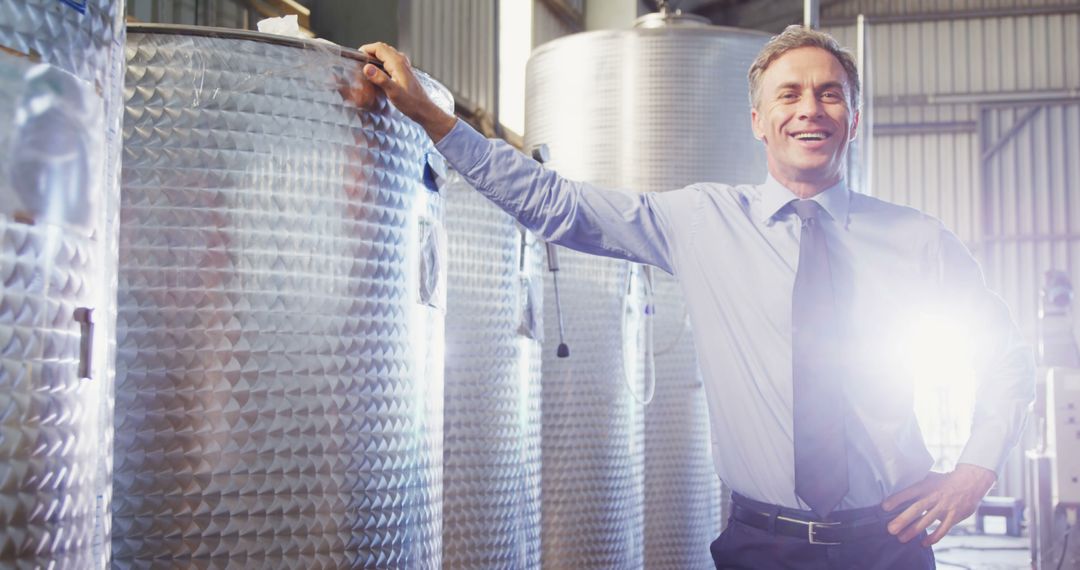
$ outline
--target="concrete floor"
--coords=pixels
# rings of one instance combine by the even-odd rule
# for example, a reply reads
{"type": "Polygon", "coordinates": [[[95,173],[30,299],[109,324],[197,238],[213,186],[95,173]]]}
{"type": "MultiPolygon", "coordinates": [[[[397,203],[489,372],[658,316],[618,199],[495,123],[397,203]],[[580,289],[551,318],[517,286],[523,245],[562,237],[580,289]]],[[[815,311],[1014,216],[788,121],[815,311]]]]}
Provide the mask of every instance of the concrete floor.
{"type": "Polygon", "coordinates": [[[973,533],[973,525],[966,525],[955,529],[934,547],[938,570],[1031,570],[1030,538],[1028,536],[1012,537],[1004,535],[1004,523],[996,526],[994,518],[986,518],[986,534],[981,535],[973,533]]]}

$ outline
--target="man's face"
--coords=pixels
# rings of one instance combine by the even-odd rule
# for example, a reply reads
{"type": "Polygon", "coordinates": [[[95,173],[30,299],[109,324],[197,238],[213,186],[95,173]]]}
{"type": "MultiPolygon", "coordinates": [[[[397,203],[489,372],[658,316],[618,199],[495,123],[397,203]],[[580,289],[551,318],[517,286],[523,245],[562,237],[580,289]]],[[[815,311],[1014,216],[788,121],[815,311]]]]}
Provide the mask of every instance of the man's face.
{"type": "Polygon", "coordinates": [[[838,60],[827,51],[814,47],[804,47],[787,52],[772,62],[762,75],[760,97],[756,108],[751,111],[755,135],[765,143],[770,173],[782,182],[796,182],[827,186],[838,182],[842,175],[846,150],[855,133],[858,117],[849,104],[851,89],[846,73],[838,60]]]}

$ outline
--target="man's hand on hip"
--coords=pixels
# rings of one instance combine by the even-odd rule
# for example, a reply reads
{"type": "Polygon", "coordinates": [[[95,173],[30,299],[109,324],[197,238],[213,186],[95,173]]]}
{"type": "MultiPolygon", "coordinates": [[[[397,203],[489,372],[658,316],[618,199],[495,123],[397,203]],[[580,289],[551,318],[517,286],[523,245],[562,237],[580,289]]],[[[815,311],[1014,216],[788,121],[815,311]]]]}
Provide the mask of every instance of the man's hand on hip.
{"type": "MultiPolygon", "coordinates": [[[[360,46],[360,50],[382,62],[383,70],[372,64],[366,64],[363,69],[364,78],[383,91],[397,109],[422,127],[436,143],[453,128],[456,118],[440,109],[429,97],[414,73],[408,58],[388,44],[379,42],[360,46]]],[[[359,106],[366,107],[371,104],[371,97],[362,89],[356,89],[354,98],[359,106]]]]}
{"type": "Polygon", "coordinates": [[[923,541],[923,546],[930,546],[936,543],[955,525],[975,512],[981,500],[993,485],[997,477],[993,471],[970,464],[958,464],[955,470],[947,474],[931,472],[921,481],[887,498],[882,504],[883,510],[890,511],[907,502],[916,501],[889,523],[888,529],[891,534],[897,535],[900,541],[905,543],[920,535],[935,521],[942,521],[934,532],[923,541]]]}

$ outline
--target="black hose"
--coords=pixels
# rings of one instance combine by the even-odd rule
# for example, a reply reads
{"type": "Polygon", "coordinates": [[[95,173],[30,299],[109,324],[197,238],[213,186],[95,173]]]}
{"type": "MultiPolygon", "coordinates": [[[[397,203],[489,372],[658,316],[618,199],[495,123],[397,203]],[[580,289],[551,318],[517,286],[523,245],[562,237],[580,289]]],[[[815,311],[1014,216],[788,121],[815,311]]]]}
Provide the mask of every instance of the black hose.
{"type": "Polygon", "coordinates": [[[1067,526],[1064,535],[1062,543],[1062,547],[1058,562],[1056,566],[1056,570],[1061,570],[1064,560],[1068,551],[1068,543],[1070,535],[1072,530],[1071,526],[1067,526]]]}

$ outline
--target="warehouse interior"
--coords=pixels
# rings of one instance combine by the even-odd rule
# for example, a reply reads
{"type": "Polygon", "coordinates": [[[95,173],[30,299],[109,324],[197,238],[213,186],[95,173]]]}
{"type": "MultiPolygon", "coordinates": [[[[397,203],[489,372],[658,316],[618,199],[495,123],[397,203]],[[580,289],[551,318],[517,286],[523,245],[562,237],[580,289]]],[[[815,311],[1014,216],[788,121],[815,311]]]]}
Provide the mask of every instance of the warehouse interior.
{"type": "MultiPolygon", "coordinates": [[[[0,399],[0,568],[713,568],[710,544],[730,524],[732,491],[719,480],[703,378],[686,296],[668,271],[549,244],[479,194],[466,173],[453,170],[422,129],[379,93],[368,107],[355,100],[369,56],[355,48],[382,41],[407,54],[432,102],[488,138],[500,139],[564,177],[608,188],[660,193],[700,182],[759,185],[768,174],[765,150],[752,133],[747,72],[761,46],[792,24],[826,31],[853,54],[862,83],[858,132],[846,155],[845,180],[851,191],[926,212],[954,233],[980,264],[988,288],[1002,299],[1037,364],[1026,424],[976,511],[934,547],[938,569],[1080,569],[1080,351],[1072,305],[1080,264],[1080,0],[0,0],[0,399]]],[[[899,328],[882,326],[880,341],[901,356],[921,439],[941,474],[955,470],[969,440],[984,375],[973,358],[973,332],[958,322],[913,310],[899,328]]]]}

